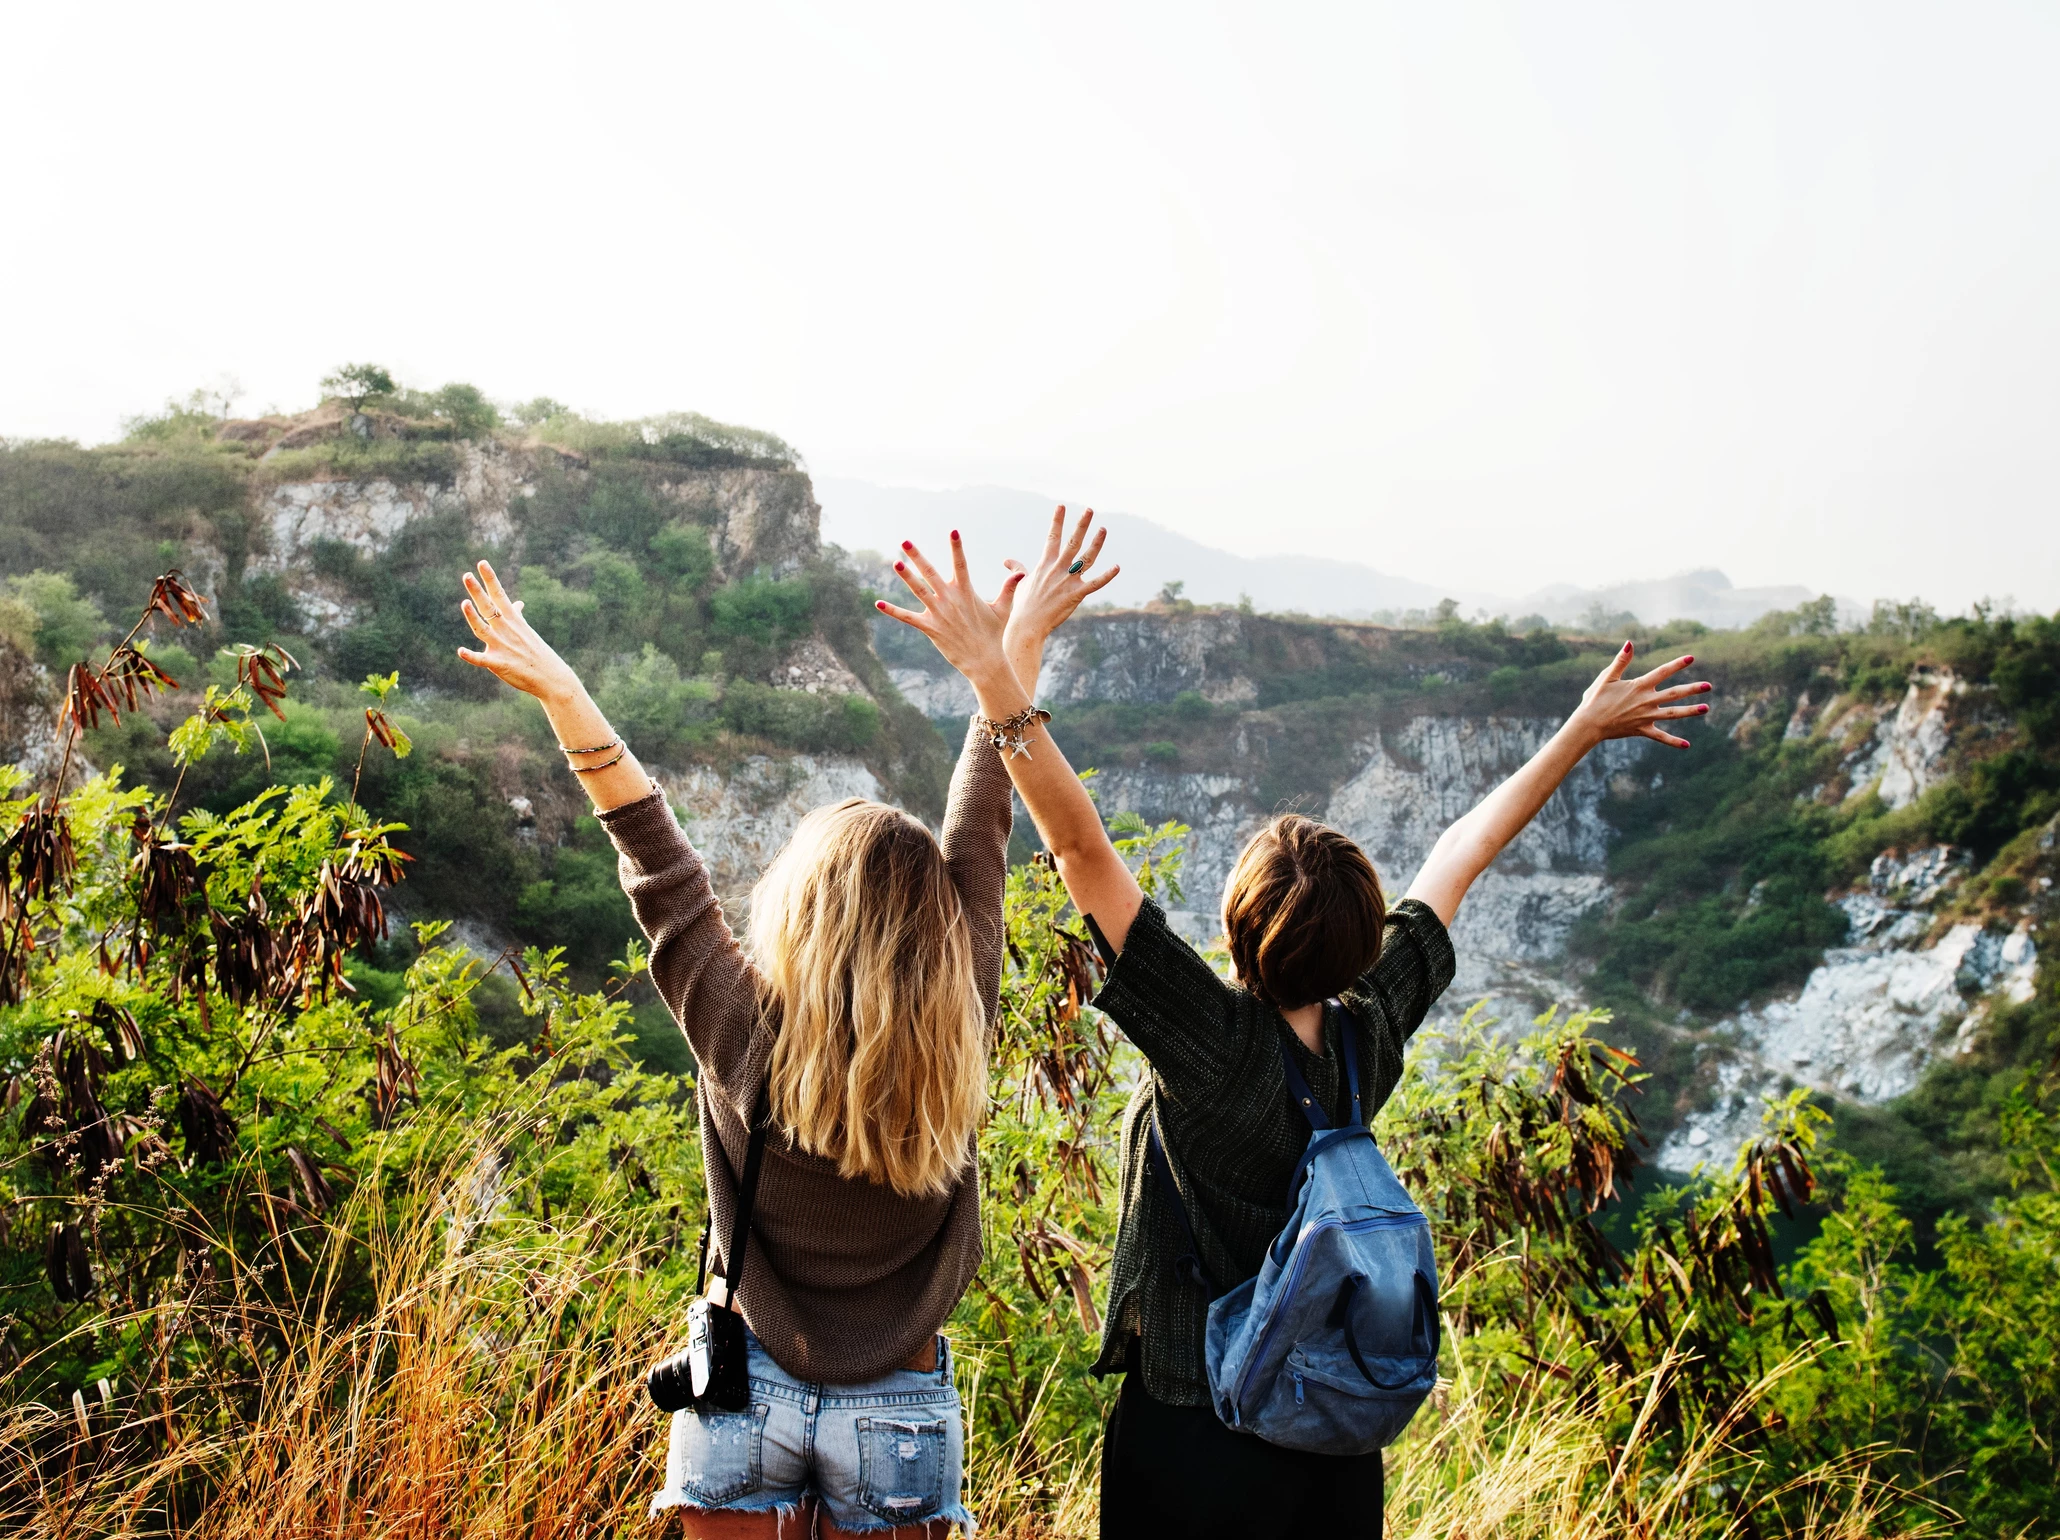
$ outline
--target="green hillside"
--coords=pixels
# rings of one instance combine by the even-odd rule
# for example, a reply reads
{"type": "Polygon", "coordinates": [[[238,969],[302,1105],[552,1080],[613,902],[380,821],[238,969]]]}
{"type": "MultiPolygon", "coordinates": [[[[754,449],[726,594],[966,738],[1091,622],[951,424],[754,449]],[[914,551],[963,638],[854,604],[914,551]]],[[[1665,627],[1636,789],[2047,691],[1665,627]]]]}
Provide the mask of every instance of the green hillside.
{"type": "Polygon", "coordinates": [[[860,758],[894,797],[930,817],[940,814],[950,755],[931,725],[899,703],[867,641],[867,606],[854,581],[815,549],[807,477],[780,439],[684,413],[637,423],[596,422],[544,401],[506,417],[466,385],[429,393],[377,389],[297,417],[225,422],[191,405],[133,421],[119,444],[10,443],[0,450],[0,629],[55,674],[116,636],[115,624],[162,569],[181,566],[212,601],[214,623],[199,637],[154,653],[184,689],[88,736],[88,754],[164,790],[176,779],[163,728],[185,714],[198,687],[228,680],[215,646],[280,641],[299,660],[282,721],[265,721],[265,751],[203,759],[181,788],[185,804],[226,811],[267,785],[354,779],[362,724],[361,679],[399,671],[391,709],[419,752],[367,760],[359,796],[374,815],[407,823],[414,862],[404,901],[422,913],[476,918],[519,940],[564,945],[582,977],[595,977],[634,932],[608,847],[553,750],[540,712],[453,655],[470,638],[457,611],[459,572],[481,556],[495,561],[649,764],[729,768],[748,755],[833,754],[860,758]],[[481,448],[523,467],[529,487],[500,538],[484,538],[456,508],[412,518],[376,556],[345,539],[315,538],[299,573],[279,572],[260,513],[267,493],[282,486],[389,482],[412,494],[450,492],[481,448]],[[743,476],[752,499],[809,514],[808,538],[775,569],[721,571],[712,542],[743,476]],[[772,683],[779,662],[804,640],[827,648],[857,687],[808,691],[772,683]],[[533,804],[535,838],[509,803],[516,795],[533,804]],[[320,625],[313,606],[345,616],[320,625]]]}

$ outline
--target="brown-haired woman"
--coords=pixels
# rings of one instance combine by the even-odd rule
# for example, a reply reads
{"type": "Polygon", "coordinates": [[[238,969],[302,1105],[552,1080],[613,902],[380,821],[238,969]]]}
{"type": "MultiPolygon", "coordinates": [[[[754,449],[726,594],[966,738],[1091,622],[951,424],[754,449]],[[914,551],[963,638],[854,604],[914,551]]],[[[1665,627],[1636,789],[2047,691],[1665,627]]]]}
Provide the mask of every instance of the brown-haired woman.
{"type": "MultiPolygon", "coordinates": [[[[705,871],[665,799],[485,562],[465,577],[464,616],[484,648],[458,655],[538,699],[619,853],[621,880],[650,943],[649,974],[697,1057],[698,1114],[720,1276],[730,1278],[725,1252],[758,1108],[769,1118],[741,1277],[722,1286],[746,1319],[751,1406],[738,1413],[675,1413],[665,1486],[653,1508],[681,1508],[690,1538],[885,1535],[933,1540],[972,1520],[960,1499],[964,1433],[943,1326],[982,1258],[974,1138],[986,1104],[985,1039],[996,1010],[1003,932],[1001,907],[1011,810],[1009,782],[987,737],[971,731],[953,778],[941,839],[900,810],[855,798],[809,814],[754,888],[749,952],[733,938],[705,871]]],[[[1014,666],[1034,676],[1046,637],[1104,579],[1055,572],[1027,585],[1017,572],[985,609],[1014,666]]]]}
{"type": "MultiPolygon", "coordinates": [[[[1468,887],[1535,815],[1582,756],[1606,739],[1641,735],[1679,749],[1689,745],[1658,724],[1708,710],[1684,701],[1708,684],[1660,686],[1694,661],[1684,657],[1627,681],[1628,642],[1547,746],[1442,835],[1402,902],[1388,909],[1371,862],[1349,838],[1302,816],[1276,818],[1244,848],[1224,895],[1223,921],[1237,980],[1227,984],[1170,926],[1114,850],[1096,808],[1034,712],[1027,690],[1036,680],[1011,668],[995,625],[962,599],[964,559],[953,543],[959,583],[949,584],[910,546],[905,577],[925,609],[880,608],[927,634],[975,687],[984,717],[1011,722],[1026,751],[1003,761],[1110,967],[1096,1004],[1121,1026],[1152,1066],[1125,1116],[1121,1154],[1122,1208],[1098,1374],[1126,1373],[1104,1443],[1101,1524],[1104,1537],[1380,1535],[1382,1456],[1338,1457],[1287,1450],[1226,1427],[1209,1403],[1203,1341],[1212,1289],[1180,1266],[1189,1233],[1160,1183],[1149,1178],[1143,1133],[1156,1117],[1204,1270],[1222,1291],[1252,1277],[1287,1218],[1288,1179],[1305,1151],[1310,1124],[1291,1102],[1282,1054],[1289,1054],[1337,1127],[1346,1115],[1338,1013],[1326,1004],[1337,998],[1355,1015],[1368,1118],[1389,1097],[1401,1074],[1403,1046],[1454,974],[1448,927],[1468,887]]],[[[1092,511],[1067,535],[1060,509],[1034,580],[1069,563],[1081,546],[1092,511]]]]}

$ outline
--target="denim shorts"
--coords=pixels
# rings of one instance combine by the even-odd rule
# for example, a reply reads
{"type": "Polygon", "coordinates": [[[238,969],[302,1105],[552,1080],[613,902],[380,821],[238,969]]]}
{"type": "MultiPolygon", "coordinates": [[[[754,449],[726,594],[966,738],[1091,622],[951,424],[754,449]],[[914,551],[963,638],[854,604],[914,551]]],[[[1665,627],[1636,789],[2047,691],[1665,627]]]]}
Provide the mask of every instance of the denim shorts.
{"type": "Polygon", "coordinates": [[[748,1336],[751,1407],[741,1412],[704,1414],[685,1409],[672,1415],[665,1489],[653,1500],[652,1513],[674,1506],[753,1512],[791,1510],[813,1495],[838,1527],[857,1533],[945,1519],[973,1531],[973,1517],[960,1500],[964,1447],[963,1421],[946,1338],[939,1336],[936,1370],[897,1370],[860,1385],[825,1385],[799,1381],[778,1367],[753,1334],[748,1336]]]}

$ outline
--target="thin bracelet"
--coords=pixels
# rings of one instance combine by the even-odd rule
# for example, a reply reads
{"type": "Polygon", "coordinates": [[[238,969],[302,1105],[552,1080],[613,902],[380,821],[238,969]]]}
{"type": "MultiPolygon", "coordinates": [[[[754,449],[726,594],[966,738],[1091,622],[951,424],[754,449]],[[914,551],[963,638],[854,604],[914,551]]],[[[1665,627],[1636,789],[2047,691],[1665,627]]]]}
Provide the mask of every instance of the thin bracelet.
{"type": "Polygon", "coordinates": [[[596,754],[617,746],[621,741],[618,736],[600,745],[586,748],[570,748],[560,743],[558,746],[562,754],[569,756],[596,754]]]}
{"type": "Polygon", "coordinates": [[[608,760],[599,764],[590,766],[569,766],[575,774],[597,773],[615,765],[627,755],[627,744],[618,738],[616,742],[617,752],[608,760]]]}

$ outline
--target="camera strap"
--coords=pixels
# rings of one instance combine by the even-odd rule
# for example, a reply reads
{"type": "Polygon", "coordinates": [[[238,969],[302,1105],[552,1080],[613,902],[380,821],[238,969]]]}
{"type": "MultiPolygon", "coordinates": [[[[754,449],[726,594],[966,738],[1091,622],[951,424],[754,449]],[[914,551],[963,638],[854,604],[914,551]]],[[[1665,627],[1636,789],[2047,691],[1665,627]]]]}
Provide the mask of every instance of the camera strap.
{"type": "MultiPolygon", "coordinates": [[[[752,1116],[744,1168],[738,1187],[729,1242],[723,1253],[721,1270],[722,1294],[717,1303],[734,1311],[734,1290],[741,1281],[755,1199],[770,1120],[767,1092],[762,1088],[752,1116]]],[[[712,1204],[709,1222],[704,1225],[702,1240],[703,1272],[712,1217],[712,1204]]]]}

